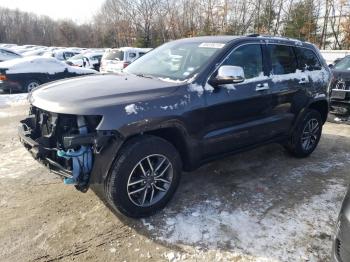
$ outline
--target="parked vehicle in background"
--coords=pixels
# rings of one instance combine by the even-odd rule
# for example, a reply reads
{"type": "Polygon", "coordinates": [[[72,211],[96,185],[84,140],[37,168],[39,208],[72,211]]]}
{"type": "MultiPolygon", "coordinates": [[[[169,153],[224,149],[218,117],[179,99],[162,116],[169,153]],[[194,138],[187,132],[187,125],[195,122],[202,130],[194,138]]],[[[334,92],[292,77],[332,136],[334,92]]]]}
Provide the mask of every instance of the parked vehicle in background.
{"type": "Polygon", "coordinates": [[[34,50],[38,49],[43,48],[43,46],[31,45],[24,45],[20,46],[17,46],[10,49],[14,50],[16,52],[21,54],[25,52],[34,50]]]}
{"type": "Polygon", "coordinates": [[[341,59],[347,55],[350,55],[350,50],[320,50],[321,53],[323,57],[326,61],[327,64],[334,64],[336,60],[341,59]]]}
{"type": "Polygon", "coordinates": [[[4,44],[0,44],[0,47],[6,48],[10,49],[15,47],[18,45],[16,44],[10,44],[2,43],[4,44]]]}
{"type": "Polygon", "coordinates": [[[1,47],[0,50],[0,62],[1,62],[17,58],[21,58],[23,56],[9,49],[1,47]]]}
{"type": "Polygon", "coordinates": [[[96,73],[95,70],[88,69],[69,66],[69,65],[54,58],[36,57],[26,57],[22,58],[19,58],[0,63],[0,90],[5,91],[28,92],[42,84],[52,81],[65,78],[96,73]]]}
{"type": "MultiPolygon", "coordinates": [[[[148,53],[132,63],[119,74],[102,74],[49,84],[30,93],[29,100],[31,104],[30,116],[22,121],[19,128],[20,139],[35,158],[49,167],[55,173],[62,176],[66,184],[74,184],[77,189],[84,192],[90,187],[116,210],[130,217],[144,217],[152,214],[165,206],[173,195],[179,183],[182,170],[191,171],[206,163],[215,159],[272,142],[282,143],[291,154],[300,158],[309,156],[317,147],[328,112],[328,101],[327,90],[331,72],[315,46],[308,43],[284,38],[254,35],[249,37],[225,36],[196,37],[167,43],[148,53]]],[[[122,60],[126,54],[119,50],[106,55],[122,60]]]]}
{"type": "Polygon", "coordinates": [[[78,54],[80,54],[80,52],[74,50],[68,49],[57,49],[55,50],[43,53],[44,58],[45,57],[53,57],[61,61],[64,61],[69,59],[74,56],[78,54]]]}
{"type": "Polygon", "coordinates": [[[330,87],[330,113],[334,114],[341,120],[347,120],[350,116],[350,55],[345,57],[336,63],[332,68],[333,76],[332,81],[330,87]]]}
{"type": "Polygon", "coordinates": [[[346,262],[350,261],[350,188],[348,191],[343,201],[341,209],[338,218],[336,226],[336,231],[333,239],[332,258],[332,262],[346,262]]]}
{"type": "Polygon", "coordinates": [[[95,69],[93,70],[99,71],[102,57],[104,52],[100,52],[85,52],[74,56],[67,60],[66,63],[72,66],[76,66],[81,67],[95,69]]]}
{"type": "Polygon", "coordinates": [[[123,48],[111,49],[107,50],[102,57],[100,71],[102,73],[113,73],[120,72],[131,63],[145,54],[151,50],[151,48],[141,48],[125,47],[121,47],[123,48]]]}
{"type": "Polygon", "coordinates": [[[43,48],[39,49],[27,51],[23,53],[22,52],[22,56],[41,56],[45,53],[47,52],[47,48],[43,48]]]}

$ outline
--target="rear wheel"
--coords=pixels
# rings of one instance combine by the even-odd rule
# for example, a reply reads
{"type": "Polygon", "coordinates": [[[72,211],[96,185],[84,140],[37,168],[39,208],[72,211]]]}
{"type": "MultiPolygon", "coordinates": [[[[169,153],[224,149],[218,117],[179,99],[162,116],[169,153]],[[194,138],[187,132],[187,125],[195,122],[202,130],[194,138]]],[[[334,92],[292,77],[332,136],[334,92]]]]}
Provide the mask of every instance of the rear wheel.
{"type": "Polygon", "coordinates": [[[127,216],[134,217],[143,217],[148,216],[163,208],[168,202],[174,194],[179,182],[181,174],[181,162],[179,154],[172,144],[161,138],[150,136],[143,136],[131,140],[122,148],[112,167],[106,186],[107,198],[113,208],[127,216]]]}
{"type": "Polygon", "coordinates": [[[304,116],[295,129],[286,147],[289,152],[293,155],[300,158],[309,156],[313,152],[317,146],[321,137],[323,121],[319,112],[315,110],[309,109],[304,115],[304,116]]]}
{"type": "Polygon", "coordinates": [[[41,83],[37,80],[32,80],[34,79],[30,80],[29,80],[25,82],[24,86],[23,90],[24,88],[24,91],[28,92],[28,93],[32,91],[35,88],[39,86],[40,86],[41,83]]]}

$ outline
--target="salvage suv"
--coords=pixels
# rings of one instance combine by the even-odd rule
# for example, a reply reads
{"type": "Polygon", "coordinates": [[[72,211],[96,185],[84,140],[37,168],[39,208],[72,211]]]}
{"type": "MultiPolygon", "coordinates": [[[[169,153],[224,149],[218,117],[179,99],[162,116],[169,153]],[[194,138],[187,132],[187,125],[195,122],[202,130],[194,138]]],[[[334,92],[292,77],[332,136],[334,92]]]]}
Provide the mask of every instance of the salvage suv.
{"type": "Polygon", "coordinates": [[[60,81],[44,85],[32,91],[28,98],[31,105],[29,115],[19,126],[20,140],[33,156],[55,173],[63,177],[66,184],[74,184],[77,189],[84,192],[90,188],[114,209],[129,217],[145,217],[164,207],[174,194],[180,180],[181,172],[193,170],[206,163],[215,159],[272,142],[281,143],[295,157],[306,157],[314,151],[321,137],[322,127],[326,120],[328,111],[328,84],[331,73],[316,47],[312,44],[291,39],[266,36],[252,35],[248,36],[214,36],[183,39],[167,43],[144,55],[118,74],[95,75],[60,81]]]}

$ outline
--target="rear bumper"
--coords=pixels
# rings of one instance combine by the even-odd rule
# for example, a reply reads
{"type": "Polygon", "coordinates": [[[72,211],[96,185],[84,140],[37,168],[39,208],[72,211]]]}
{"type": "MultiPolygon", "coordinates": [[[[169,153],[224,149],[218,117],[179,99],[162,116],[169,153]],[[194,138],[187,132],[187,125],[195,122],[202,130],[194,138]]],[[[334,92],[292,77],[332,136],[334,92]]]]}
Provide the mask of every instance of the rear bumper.
{"type": "Polygon", "coordinates": [[[0,80],[0,90],[5,91],[21,91],[22,89],[22,85],[21,87],[20,83],[12,81],[5,80],[5,81],[0,80]]]}
{"type": "Polygon", "coordinates": [[[29,117],[19,122],[18,131],[19,138],[22,143],[26,149],[30,152],[33,158],[45,166],[52,172],[62,177],[72,177],[72,171],[65,168],[61,165],[55,161],[47,157],[49,151],[54,149],[48,149],[41,145],[31,137],[31,132],[30,127],[34,119],[29,117]]]}

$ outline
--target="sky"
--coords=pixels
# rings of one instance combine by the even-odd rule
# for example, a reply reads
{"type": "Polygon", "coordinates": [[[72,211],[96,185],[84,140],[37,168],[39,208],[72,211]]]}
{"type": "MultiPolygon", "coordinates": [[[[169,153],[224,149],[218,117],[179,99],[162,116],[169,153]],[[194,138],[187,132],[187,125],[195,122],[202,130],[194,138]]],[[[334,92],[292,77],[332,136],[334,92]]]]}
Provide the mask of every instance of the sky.
{"type": "Polygon", "coordinates": [[[93,15],[98,11],[102,4],[106,0],[0,0],[0,7],[4,7],[12,9],[16,9],[17,8],[22,11],[31,12],[40,15],[46,15],[56,20],[61,19],[69,18],[78,23],[88,22],[93,15]]]}

